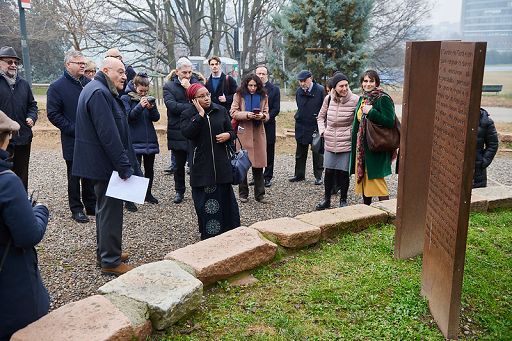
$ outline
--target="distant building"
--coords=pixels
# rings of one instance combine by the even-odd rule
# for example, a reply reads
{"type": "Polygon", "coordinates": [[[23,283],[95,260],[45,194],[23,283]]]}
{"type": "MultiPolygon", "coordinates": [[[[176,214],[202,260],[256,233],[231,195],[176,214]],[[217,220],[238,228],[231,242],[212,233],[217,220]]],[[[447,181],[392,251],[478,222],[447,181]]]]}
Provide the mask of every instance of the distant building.
{"type": "Polygon", "coordinates": [[[508,53],[512,52],[512,1],[508,0],[462,0],[461,25],[463,40],[470,41],[487,41],[487,51],[494,51],[500,53],[508,53]]]}

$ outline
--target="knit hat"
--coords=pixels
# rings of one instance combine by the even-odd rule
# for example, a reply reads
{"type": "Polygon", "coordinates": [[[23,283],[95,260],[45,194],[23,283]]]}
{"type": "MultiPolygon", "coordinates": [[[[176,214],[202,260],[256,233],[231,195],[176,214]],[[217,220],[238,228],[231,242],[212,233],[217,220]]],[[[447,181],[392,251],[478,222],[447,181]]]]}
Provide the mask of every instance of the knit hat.
{"type": "Polygon", "coordinates": [[[186,90],[186,95],[189,100],[192,100],[195,96],[198,90],[205,87],[202,83],[193,83],[195,84],[191,84],[186,90]]]}
{"type": "Polygon", "coordinates": [[[4,112],[0,110],[0,132],[14,132],[19,130],[20,129],[20,125],[15,121],[14,121],[7,116],[4,112]]]}
{"type": "Polygon", "coordinates": [[[329,81],[329,84],[331,88],[335,88],[337,84],[338,83],[344,80],[348,82],[348,78],[342,73],[340,72],[336,72],[331,78],[329,81]]]}

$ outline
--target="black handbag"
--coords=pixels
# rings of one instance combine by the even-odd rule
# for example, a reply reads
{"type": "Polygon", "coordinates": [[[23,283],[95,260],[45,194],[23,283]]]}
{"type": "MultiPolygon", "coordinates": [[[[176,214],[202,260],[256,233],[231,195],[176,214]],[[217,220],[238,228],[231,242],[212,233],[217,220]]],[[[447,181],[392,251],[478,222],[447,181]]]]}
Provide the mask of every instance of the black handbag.
{"type": "Polygon", "coordinates": [[[320,154],[324,154],[324,137],[320,135],[318,131],[315,131],[312,135],[312,141],[311,150],[316,153],[320,154]]]}
{"type": "Polygon", "coordinates": [[[243,149],[241,142],[237,136],[235,143],[235,150],[229,143],[228,145],[231,152],[231,157],[232,175],[233,179],[232,184],[237,185],[241,183],[246,177],[249,169],[252,165],[247,150],[243,149]],[[236,148],[236,143],[237,139],[240,144],[240,149],[237,153],[236,148]]]}
{"type": "Polygon", "coordinates": [[[366,139],[369,149],[374,152],[392,152],[400,147],[400,122],[395,114],[395,123],[392,128],[388,128],[381,125],[377,124],[366,118],[366,139]]]}

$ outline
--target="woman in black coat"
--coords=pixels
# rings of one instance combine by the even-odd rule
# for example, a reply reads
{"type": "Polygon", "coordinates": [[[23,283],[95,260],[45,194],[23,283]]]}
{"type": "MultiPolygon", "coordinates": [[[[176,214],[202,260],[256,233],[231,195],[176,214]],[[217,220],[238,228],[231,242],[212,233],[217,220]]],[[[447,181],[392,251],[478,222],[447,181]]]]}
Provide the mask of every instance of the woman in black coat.
{"type": "Polygon", "coordinates": [[[499,142],[496,129],[493,121],[486,110],[480,108],[480,116],[477,139],[476,155],[475,168],[473,180],[473,188],[483,187],[487,187],[487,180],[486,169],[491,163],[497,151],[499,142]]]}
{"type": "Polygon", "coordinates": [[[194,106],[184,111],[181,117],[181,132],[191,143],[192,160],[190,170],[190,181],[195,209],[198,217],[199,229],[202,240],[215,236],[232,229],[240,226],[240,218],[238,205],[232,187],[232,172],[228,148],[229,141],[236,139],[232,128],[230,119],[225,108],[212,102],[210,94],[203,84],[197,83],[190,86],[187,90],[187,96],[194,106]]]}
{"type": "Polygon", "coordinates": [[[20,129],[20,125],[0,111],[0,308],[0,341],[8,340],[13,333],[38,319],[47,313],[49,309],[49,295],[42,282],[37,263],[37,257],[35,247],[41,240],[46,230],[49,212],[46,206],[39,204],[33,207],[27,198],[27,194],[21,180],[10,169],[12,165],[6,150],[10,137],[20,129]]]}
{"type": "Polygon", "coordinates": [[[144,166],[144,176],[149,179],[149,183],[145,199],[148,203],[157,204],[158,200],[153,196],[151,191],[154,178],[154,169],[155,155],[159,153],[159,146],[156,132],[153,123],[160,119],[160,115],[158,111],[153,97],[151,103],[147,94],[149,90],[150,80],[146,73],[138,73],[133,80],[129,82],[126,88],[127,95],[123,95],[121,99],[124,103],[130,129],[131,139],[139,164],[144,166]]]}

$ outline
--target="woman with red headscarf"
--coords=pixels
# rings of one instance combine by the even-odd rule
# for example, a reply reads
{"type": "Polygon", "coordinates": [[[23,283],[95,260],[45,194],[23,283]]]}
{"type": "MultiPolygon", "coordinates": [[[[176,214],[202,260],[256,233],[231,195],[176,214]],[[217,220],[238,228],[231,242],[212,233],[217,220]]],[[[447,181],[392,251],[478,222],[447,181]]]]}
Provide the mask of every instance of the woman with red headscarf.
{"type": "Polygon", "coordinates": [[[210,92],[200,83],[194,83],[186,91],[188,99],[195,105],[181,114],[181,132],[191,143],[192,160],[190,170],[190,182],[192,189],[192,194],[202,240],[215,236],[232,229],[240,226],[240,218],[238,205],[232,187],[232,171],[230,159],[228,155],[228,143],[236,138],[232,128],[230,119],[225,108],[212,102],[210,92]]]}

